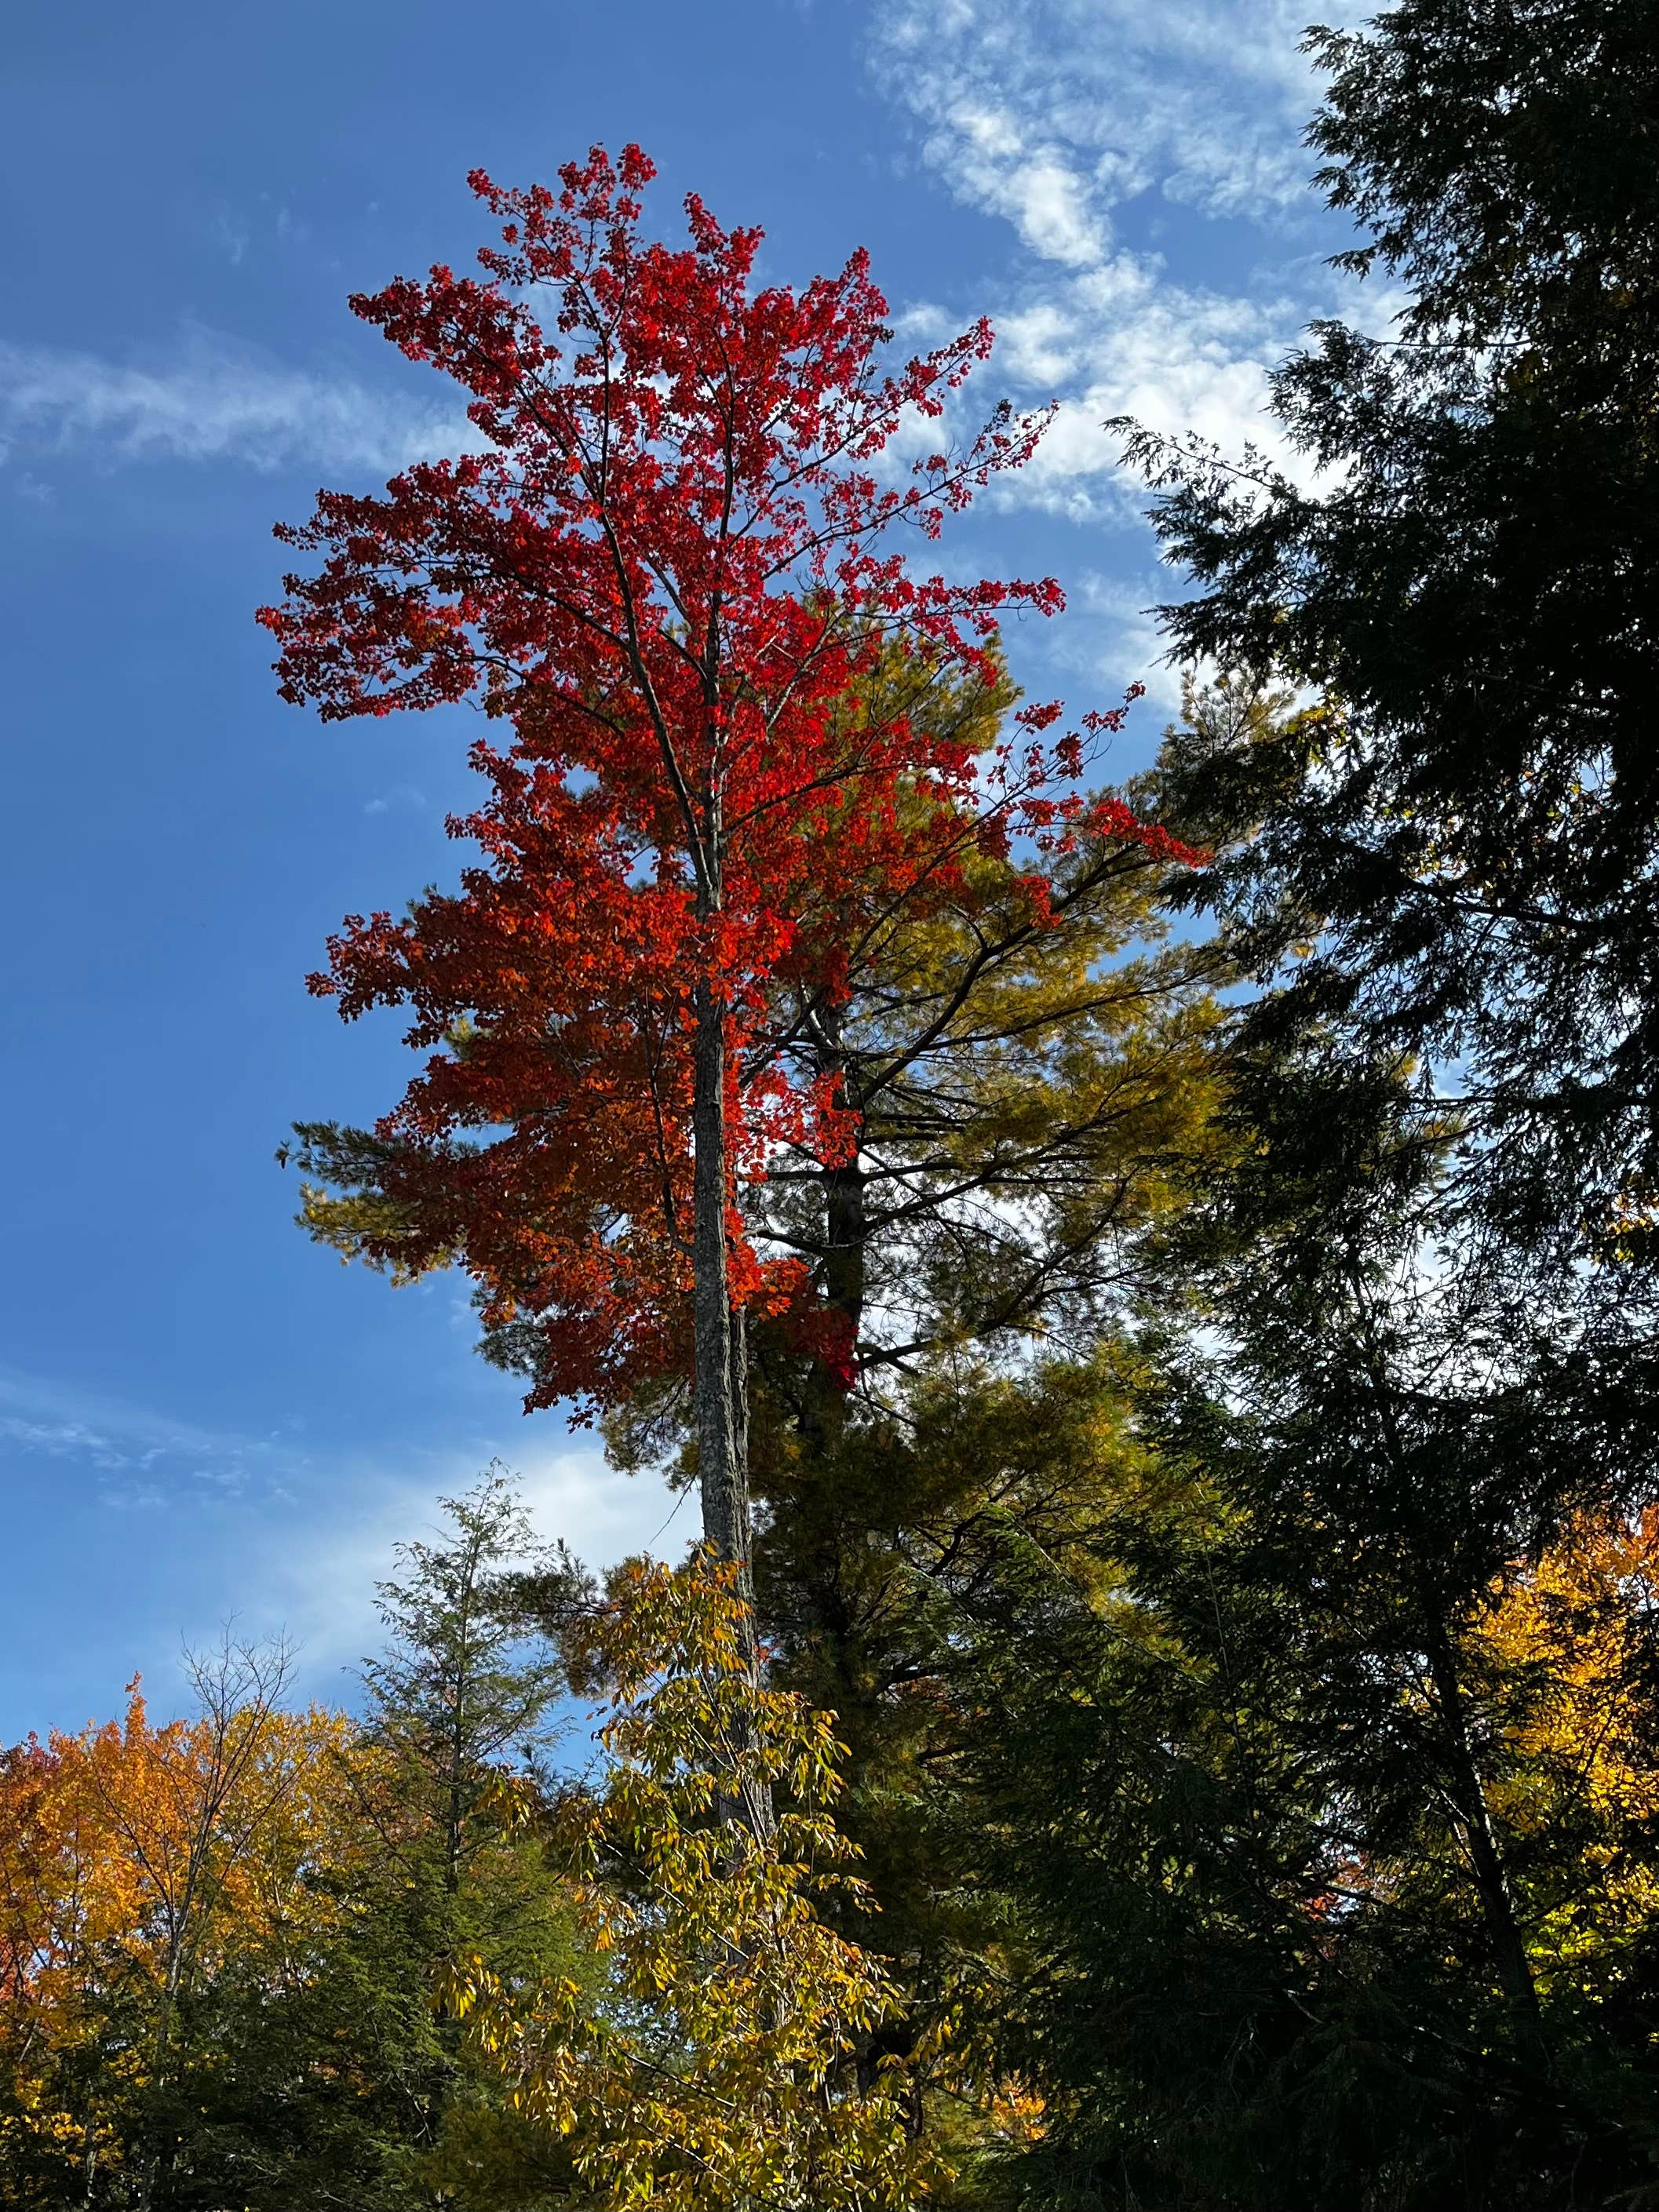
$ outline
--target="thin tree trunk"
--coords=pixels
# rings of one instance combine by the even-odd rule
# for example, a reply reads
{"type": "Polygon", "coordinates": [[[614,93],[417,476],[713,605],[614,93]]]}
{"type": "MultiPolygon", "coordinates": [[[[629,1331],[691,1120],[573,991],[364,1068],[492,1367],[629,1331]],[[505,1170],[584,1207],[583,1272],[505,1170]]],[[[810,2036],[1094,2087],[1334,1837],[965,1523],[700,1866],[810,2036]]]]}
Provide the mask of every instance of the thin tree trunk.
{"type": "Polygon", "coordinates": [[[1496,1963],[1516,2021],[1518,2038],[1534,2062],[1547,2072],[1550,2061],[1534,1979],[1515,1908],[1500,1842],[1492,1820],[1484,1783],[1471,1735],[1455,1651],[1431,1599],[1424,1599],[1426,1653],[1467,1844],[1496,1963]]]}
{"type": "Polygon", "coordinates": [[[846,1317],[854,1342],[860,1329],[865,1297],[866,1259],[868,1234],[866,1207],[866,1176],[856,1154],[850,1161],[825,1171],[826,1246],[824,1282],[828,1303],[846,1317]]]}
{"type": "MultiPolygon", "coordinates": [[[[185,1933],[182,1918],[188,1911],[196,1891],[198,1845],[192,1845],[192,1863],[186,1881],[184,1912],[175,1917],[169,1933],[167,1964],[162,1984],[161,2004],[152,2045],[149,2081],[147,2086],[147,2102],[154,2108],[167,2088],[173,2020],[181,1979],[185,1933]]],[[[162,2166],[162,2148],[152,2139],[148,2144],[142,2161],[136,2201],[137,2212],[152,2212],[162,2166]]],[[[146,2123],[145,2135],[153,2138],[155,2130],[146,2123]]],[[[198,1847],[204,1855],[206,1848],[204,1838],[198,1847]]]]}
{"type": "MultiPolygon", "coordinates": [[[[1532,2064],[1547,2076],[1552,2070],[1551,2056],[1531,1966],[1510,1890],[1502,1846],[1491,1812],[1471,1733],[1459,1668],[1444,1611],[1426,1562],[1429,1532],[1420,1528],[1411,1544],[1419,1608],[1436,1705],[1441,1719],[1444,1757],[1457,1799],[1461,1821],[1498,1972],[1509,2001],[1518,2045],[1532,2064]]],[[[1352,1284],[1365,1337],[1365,1353],[1385,1450],[1395,1481],[1409,1495],[1411,1470],[1398,1424],[1388,1364],[1377,1339],[1364,1283],[1356,1271],[1352,1284]]]]}
{"type": "MultiPolygon", "coordinates": [[[[694,1404],[704,1538],[720,1559],[735,1565],[744,1660],[752,1683],[760,1687],[763,1674],[755,1622],[751,1517],[747,1465],[747,1352],[745,1318],[732,1310],[727,1246],[728,1141],[726,1113],[729,1052],[726,1010],[716,993],[705,982],[697,989],[694,1048],[694,1217],[693,1220],[694,1404]]],[[[723,1809],[723,1818],[741,1822],[763,1841],[772,1833],[774,1817],[769,1785],[756,1772],[740,1744],[738,1789],[723,1809]]]]}
{"type": "MultiPolygon", "coordinates": [[[[866,1195],[867,1178],[856,1146],[850,1158],[822,1170],[824,1237],[823,1250],[823,1287],[828,1309],[845,1322],[845,1352],[850,1359],[860,1336],[866,1295],[866,1251],[869,1234],[866,1195]]],[[[817,1450],[823,1451],[839,1432],[847,1407],[844,1384],[823,1363],[816,1363],[807,1379],[799,1419],[802,1431],[817,1450]]],[[[823,1009],[817,1018],[823,1044],[816,1058],[818,1075],[830,1079],[836,1108],[848,1105],[848,1067],[840,1009],[823,1009]]]]}
{"type": "Polygon", "coordinates": [[[465,1773],[466,1759],[466,1728],[471,1656],[471,1629],[482,1544],[476,1529],[467,1536],[459,1622],[459,1639],[453,1676],[453,1705],[450,1734],[449,1769],[447,1782],[447,1817],[444,1843],[444,1887],[452,1921],[459,1889],[464,1838],[465,1773]]]}
{"type": "Polygon", "coordinates": [[[726,1097],[728,1048],[726,1010],[714,988],[700,984],[696,1002],[693,1121],[694,1164],[693,1272],[694,1280],[694,1405],[704,1538],[721,1559],[737,1564],[744,1595],[752,1596],[747,1476],[734,1374],[734,1334],[731,1305],[726,1223],[729,1173],[726,1097]]]}
{"type": "Polygon", "coordinates": [[[731,1310],[729,1332],[731,1389],[733,1419],[734,1463],[740,1471],[741,1512],[741,1533],[745,1562],[750,1559],[752,1547],[752,1532],[748,1480],[749,1459],[749,1391],[747,1315],[740,1308],[731,1310]]]}

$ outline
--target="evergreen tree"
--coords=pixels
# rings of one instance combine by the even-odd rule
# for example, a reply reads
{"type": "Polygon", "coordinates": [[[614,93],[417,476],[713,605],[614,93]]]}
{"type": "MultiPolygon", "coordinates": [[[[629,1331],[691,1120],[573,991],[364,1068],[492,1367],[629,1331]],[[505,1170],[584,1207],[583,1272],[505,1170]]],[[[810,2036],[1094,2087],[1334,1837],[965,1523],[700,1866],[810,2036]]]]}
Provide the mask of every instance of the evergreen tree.
{"type": "Polygon", "coordinates": [[[400,1575],[380,1589],[390,1648],[366,1666],[366,1721],[276,1710],[283,1661],[232,1650],[198,1671],[203,1716],[156,1730],[135,1698],[125,1726],[16,1748],[0,1768],[0,1944],[4,1961],[0,2189],[29,2212],[331,2212],[345,2203],[359,2212],[523,2212],[568,2193],[569,2159],[518,2113],[438,2001],[441,1978],[459,1950],[483,1956],[503,1978],[592,1975],[574,1931],[568,1887],[533,1836],[507,1837],[489,1799],[515,1771],[533,1791],[561,1675],[503,1621],[491,1583],[514,1568],[544,1565],[512,1482],[495,1469],[469,1494],[449,1502],[444,1534],[400,1547],[400,1575]]]}
{"type": "Polygon", "coordinates": [[[538,1786],[557,1732],[552,1710],[563,1682],[561,1668],[506,1614],[498,1589],[504,1577],[556,1565],[536,1541],[514,1480],[496,1465],[465,1496],[441,1500],[448,1524],[439,1538],[399,1544],[398,1575],[380,1585],[380,1609],[389,1642],[362,1670],[368,1697],[362,1745],[351,1778],[367,1844],[355,1896],[354,1937],[334,1961],[375,2027],[380,2094],[392,2106],[385,2153],[389,2183],[412,2203],[530,2203],[568,2176],[568,2166],[509,2112],[489,2073],[468,2056],[456,2021],[436,1999],[442,1975],[459,1952],[477,1955],[505,1978],[587,1971],[579,1956],[565,1888],[533,1837],[506,1835],[496,1803],[504,1776],[538,1786]]]}
{"type": "MultiPolygon", "coordinates": [[[[948,1565],[960,1610],[950,1650],[956,1787],[975,1815],[982,1878],[1005,1898],[1034,1960],[1013,2007],[1011,2056],[1051,2098],[1048,2136],[1025,2163],[1030,2200],[1221,2205],[1560,2206],[1618,2203],[1650,2172],[1655,1919],[1644,1907],[1652,1827],[1587,1819],[1550,1732],[1565,1725],[1579,1759],[1594,1735],[1559,1718],[1561,1669],[1506,1622],[1530,1620],[1541,1561],[1624,1522],[1649,1486],[1651,1376],[1534,1282],[1528,1304],[1488,1272],[1456,1266],[1456,1131],[1429,1142],[1408,1084],[1385,1066],[1359,1086],[1349,1054],[1235,1058],[1229,1113],[1242,1142],[1168,1240],[1165,1312],[1138,1355],[1073,1378],[1118,1410],[1096,1420],[1097,1511],[1069,1547],[1091,1573],[1012,1532],[971,1583],[948,1565]],[[1577,1917],[1607,1932],[1565,1959],[1554,1928],[1577,1917]],[[1630,1871],[1615,1906],[1603,1871],[1619,1851],[1630,1871]]],[[[1643,1583],[1632,1577],[1595,1650],[1577,1652],[1613,1712],[1648,1662],[1643,1583]]]]}
{"type": "Polygon", "coordinates": [[[1362,234],[1344,263],[1403,284],[1408,298],[1391,335],[1324,322],[1273,379],[1274,407],[1289,442],[1325,472],[1309,489],[1265,464],[1133,434],[1129,448],[1162,488],[1153,522],[1196,592],[1162,612],[1176,653],[1309,690],[1324,705],[1272,731],[1227,732],[1182,750],[1175,781],[1222,831],[1223,860],[1199,891],[1245,927],[1248,950],[1263,971],[1304,945],[1262,1020],[1347,1012],[1380,1042],[1460,1066],[1459,1091],[1489,1137],[1477,1165],[1484,1207],[1509,1229],[1581,1251],[1646,1250],[1659,1172],[1653,1072],[1659,1038],[1659,786],[1650,731],[1659,670],[1651,608],[1659,594],[1654,393],[1659,373],[1659,18],[1646,0],[1401,0],[1361,32],[1309,34],[1329,87],[1310,137],[1326,161],[1318,181],[1362,234]]]}

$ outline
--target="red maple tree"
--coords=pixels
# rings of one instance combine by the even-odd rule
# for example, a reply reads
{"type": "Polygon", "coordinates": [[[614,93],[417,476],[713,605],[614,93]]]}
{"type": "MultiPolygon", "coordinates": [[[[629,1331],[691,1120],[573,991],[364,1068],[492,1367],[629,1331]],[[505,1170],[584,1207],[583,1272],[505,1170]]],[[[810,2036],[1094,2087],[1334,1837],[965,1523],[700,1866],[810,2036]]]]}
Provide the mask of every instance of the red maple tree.
{"type": "Polygon", "coordinates": [[[478,280],[441,268],[351,303],[411,358],[433,362],[466,387],[481,450],[408,470],[377,497],[324,493],[311,523],[278,534],[325,562],[260,617],[279,638],[282,695],[335,719],[481,697],[507,737],[472,748],[489,800],[450,830],[483,848],[455,895],[428,895],[404,919],[349,917],[316,988],[350,1017],[379,1002],[412,1009],[409,1042],[432,1056],[376,1133],[378,1186],[396,1205],[362,1224],[361,1250],[412,1270],[458,1257],[482,1284],[491,1326],[528,1316],[555,1343],[536,1402],[611,1403],[647,1376],[690,1372],[707,1539],[747,1570],[744,1316],[799,1299],[800,1263],[758,1253],[744,1232],[738,1194],[780,1140],[809,1139],[830,1161],[850,1135],[832,1088],[791,1052],[800,1029],[779,1006],[835,1003],[894,904],[945,896],[975,848],[1102,833],[1173,845],[1121,807],[1076,795],[1085,737],[1046,740],[1059,708],[1026,708],[1018,743],[988,762],[910,719],[849,706],[878,656],[902,652],[957,682],[1000,683],[990,647],[1006,611],[1060,607],[1054,581],[957,584],[914,573],[890,532],[928,538],[994,475],[1025,461],[1043,425],[1000,405],[972,441],[894,461],[992,346],[988,325],[887,372],[886,307],[862,254],[800,290],[751,284],[760,231],[723,229],[690,197],[690,244],[676,250],[641,236],[640,194],[653,167],[633,146],[564,167],[558,191],[471,184],[502,226],[478,280]]]}

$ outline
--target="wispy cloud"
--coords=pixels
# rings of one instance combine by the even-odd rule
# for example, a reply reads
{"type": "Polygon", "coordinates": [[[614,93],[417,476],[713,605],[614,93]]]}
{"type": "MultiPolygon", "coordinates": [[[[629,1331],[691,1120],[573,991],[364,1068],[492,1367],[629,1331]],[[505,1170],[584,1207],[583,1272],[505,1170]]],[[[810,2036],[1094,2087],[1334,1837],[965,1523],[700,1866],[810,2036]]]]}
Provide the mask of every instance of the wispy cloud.
{"type": "Polygon", "coordinates": [[[477,435],[454,402],[420,402],[409,395],[283,364],[208,329],[190,325],[169,352],[121,362],[99,355],[0,342],[0,445],[28,456],[82,449],[106,461],[155,460],[230,461],[264,471],[299,463],[388,473],[415,459],[475,443],[477,435]]]}
{"type": "MultiPolygon", "coordinates": [[[[518,1472],[537,1529],[598,1567],[653,1544],[665,1556],[680,1549],[696,1525],[658,1478],[621,1476],[605,1466],[597,1445],[562,1432],[550,1418],[522,1426],[514,1416],[434,1449],[333,1445],[294,1422],[264,1434],[228,1431],[12,1370],[0,1370],[0,1472],[16,1518],[76,1510],[78,1575],[90,1567],[143,1594],[125,1626],[124,1666],[169,1681],[180,1638],[199,1643],[232,1614],[251,1636],[286,1629],[301,1644],[304,1694],[344,1695],[341,1671],[375,1643],[374,1584],[391,1572],[398,1541],[429,1534],[441,1522],[439,1498],[467,1490],[481,1469],[497,1457],[518,1472]]],[[[86,1696],[108,1702],[113,1685],[88,1681],[86,1696]]]]}
{"type": "Polygon", "coordinates": [[[0,1443],[9,1446],[12,1454],[77,1462],[100,1476],[147,1477],[161,1468],[182,1481],[207,1473],[223,1486],[242,1488],[263,1476],[268,1483],[276,1480],[289,1449],[283,1440],[226,1433],[9,1370],[0,1370],[0,1443]]]}
{"type": "MultiPolygon", "coordinates": [[[[1254,443],[1296,475],[1305,471],[1267,415],[1268,374],[1312,318],[1351,305],[1353,289],[1325,265],[1334,228],[1305,185],[1313,159],[1302,140],[1319,90],[1299,41],[1308,12],[1298,0],[895,0],[872,21],[870,64],[880,89],[911,121],[921,161],[961,203],[1009,224],[1024,249],[988,304],[1000,338],[991,378],[1026,404],[1054,403],[1055,419],[1031,464],[995,489],[993,503],[1032,507],[1075,521],[1122,521],[1145,507],[1144,489],[1120,471],[1121,441],[1103,425],[1121,414],[1168,435],[1193,431],[1232,453],[1254,443]]],[[[1095,574],[1072,592],[1102,663],[1151,673],[1158,641],[1140,608],[1170,586],[1145,574],[1109,580],[1095,574]]],[[[924,303],[907,318],[921,337],[954,319],[924,303]]],[[[1327,20],[1357,21],[1372,0],[1326,0],[1327,20]]]]}
{"type": "Polygon", "coordinates": [[[417,813],[424,811],[428,804],[424,793],[416,787],[407,783],[400,783],[392,787],[387,793],[375,796],[366,803],[363,811],[367,815],[376,816],[395,811],[417,813]]]}
{"type": "Polygon", "coordinates": [[[1076,671],[1097,691],[1121,681],[1127,672],[1144,683],[1146,699],[1136,719],[1135,738],[1144,744],[1148,738],[1147,721],[1158,727],[1179,714],[1182,698],[1182,672],[1164,662],[1164,644],[1151,606],[1172,595],[1170,575],[1152,568],[1113,576],[1097,570],[1087,570],[1072,589],[1069,604],[1081,620],[1067,629],[1057,657],[1062,667],[1076,671]]]}
{"type": "MultiPolygon", "coordinates": [[[[411,1539],[428,1539],[443,1525],[438,1499],[464,1492],[495,1453],[486,1447],[475,1455],[450,1454],[420,1480],[362,1471],[349,1490],[349,1504],[323,1536],[276,1543],[260,1595],[262,1616],[287,1625],[301,1642],[308,1680],[333,1681],[375,1642],[374,1585],[392,1573],[396,1545],[411,1539]]],[[[544,1540],[563,1540],[580,1559],[598,1569],[647,1547],[672,1557],[696,1534],[695,1505],[677,1512],[678,1500],[657,1477],[621,1475],[606,1467],[597,1446],[544,1441],[515,1449],[502,1443],[499,1455],[517,1474],[535,1529],[544,1540]]]]}
{"type": "MultiPolygon", "coordinates": [[[[1035,251],[1066,261],[1101,251],[1115,205],[1149,190],[1206,215],[1281,218],[1300,204],[1310,162],[1300,134],[1316,101],[1312,73],[1299,45],[1309,12],[1297,0],[894,0],[876,24],[872,58],[884,88],[913,110],[924,127],[925,156],[975,202],[1010,216],[1035,251]]],[[[1371,0],[1326,0],[1326,21],[1358,21],[1373,11],[1371,0]]]]}
{"type": "MultiPolygon", "coordinates": [[[[1267,372],[1312,314],[1332,307],[1341,288],[1316,252],[1303,132],[1317,91],[1297,42],[1305,12],[1296,0],[896,0],[872,33],[872,64],[883,91],[915,118],[921,158],[959,200],[1011,223],[1028,253],[994,315],[1000,342],[996,374],[1026,398],[1056,398],[1057,422],[1013,495],[1079,519],[1111,507],[1117,444],[1101,427],[1106,416],[1125,412],[1160,431],[1194,430],[1225,446],[1274,442],[1265,412],[1267,372]],[[1261,266],[1243,265],[1231,289],[1174,276],[1164,254],[1122,242],[1124,204],[1146,196],[1184,208],[1185,244],[1211,219],[1249,217],[1255,232],[1227,234],[1232,255],[1243,263],[1239,236],[1254,236],[1261,266]]],[[[1366,0],[1327,12],[1358,14],[1366,0]]]]}

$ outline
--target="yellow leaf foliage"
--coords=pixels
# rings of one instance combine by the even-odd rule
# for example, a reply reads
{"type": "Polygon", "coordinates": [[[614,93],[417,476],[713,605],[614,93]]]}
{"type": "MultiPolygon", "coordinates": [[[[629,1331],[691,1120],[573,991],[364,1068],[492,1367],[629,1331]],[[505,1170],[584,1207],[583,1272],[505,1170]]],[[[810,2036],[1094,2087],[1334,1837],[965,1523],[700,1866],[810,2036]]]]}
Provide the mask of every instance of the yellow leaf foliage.
{"type": "Polygon", "coordinates": [[[1659,1616],[1659,1512],[1650,1509],[1632,1524],[1610,1528],[1582,1522],[1510,1585],[1476,1633],[1515,1690],[1505,1733],[1505,1769],[1492,1788],[1493,1810],[1512,1837],[1534,1968],[1542,1994],[1571,1990],[1594,2003],[1613,1992],[1633,1953],[1659,1929],[1659,1881],[1652,1845],[1659,1810],[1659,1714],[1655,1711],[1654,1623],[1659,1616]]]}
{"type": "Polygon", "coordinates": [[[340,1747],[349,1723],[331,1712],[283,1713],[267,1702],[155,1727],[135,1681],[123,1721],[25,1741],[0,1756],[0,2033],[14,2081],[7,2130],[24,2130],[40,2145],[72,2142],[85,2165],[115,2148],[99,2102],[166,2067],[173,2015],[181,1995],[218,1968],[228,1951],[259,1952],[265,1972],[280,1975],[317,1937],[335,1905],[310,1877],[339,1828],[340,1747]],[[134,2029],[119,2051],[98,2055],[93,2100],[75,2115],[58,2109],[50,2083],[64,2079],[63,2055],[98,2035],[102,1994],[118,1984],[134,2029]]]}
{"type": "Polygon", "coordinates": [[[610,1989],[599,2004],[568,1980],[529,1991],[505,1987],[473,1961],[459,1967],[450,1995],[510,2081],[517,2105],[568,2140],[596,2205],[674,2212],[876,2212],[915,2203],[939,2170],[916,2138],[914,2082],[902,2063],[857,2064],[861,2039],[891,2012],[894,1995],[879,1962],[830,1926],[825,1912],[864,1897],[851,1846],[830,1817],[841,1756],[830,1716],[753,1682],[744,1664],[740,1607],[729,1575],[700,1557],[678,1573],[635,1563],[619,1572],[593,1627],[593,1662],[614,1689],[602,1737],[608,1760],[600,1786],[570,1796],[554,1816],[590,1940],[611,1964],[610,1989]],[[760,1777],[787,1797],[775,1825],[721,1817],[760,1777]]]}

